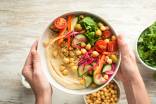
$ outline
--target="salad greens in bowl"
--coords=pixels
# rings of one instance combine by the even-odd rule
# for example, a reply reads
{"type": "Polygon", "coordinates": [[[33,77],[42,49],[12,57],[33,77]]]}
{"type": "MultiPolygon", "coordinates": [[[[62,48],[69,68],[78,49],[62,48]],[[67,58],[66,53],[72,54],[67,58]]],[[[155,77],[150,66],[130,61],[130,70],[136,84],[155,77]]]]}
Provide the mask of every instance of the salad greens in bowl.
{"type": "Polygon", "coordinates": [[[156,70],[156,22],[155,22],[150,26],[148,27],[142,32],[137,41],[137,53],[138,57],[142,64],[143,63],[147,68],[151,69],[156,70]]]}

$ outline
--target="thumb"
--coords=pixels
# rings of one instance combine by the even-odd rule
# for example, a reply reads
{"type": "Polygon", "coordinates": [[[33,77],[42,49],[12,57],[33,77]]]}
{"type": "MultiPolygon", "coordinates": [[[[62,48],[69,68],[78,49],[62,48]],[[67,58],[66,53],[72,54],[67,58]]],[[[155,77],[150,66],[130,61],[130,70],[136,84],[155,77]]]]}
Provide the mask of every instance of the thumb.
{"type": "Polygon", "coordinates": [[[118,42],[119,48],[121,52],[122,55],[126,55],[127,54],[129,50],[128,51],[128,46],[124,39],[125,38],[121,35],[119,35],[118,38],[118,42]]]}

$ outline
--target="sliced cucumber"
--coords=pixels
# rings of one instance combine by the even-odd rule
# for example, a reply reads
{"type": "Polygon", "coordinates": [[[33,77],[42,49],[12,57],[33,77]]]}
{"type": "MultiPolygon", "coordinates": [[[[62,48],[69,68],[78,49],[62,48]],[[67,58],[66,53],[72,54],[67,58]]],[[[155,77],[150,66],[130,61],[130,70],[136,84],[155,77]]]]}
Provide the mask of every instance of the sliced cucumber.
{"type": "Polygon", "coordinates": [[[104,66],[102,71],[103,73],[107,71],[111,71],[112,67],[109,63],[108,65],[106,65],[104,66]]]}
{"type": "Polygon", "coordinates": [[[93,67],[90,65],[85,65],[84,70],[85,70],[89,71],[92,70],[93,67]]]}
{"type": "Polygon", "coordinates": [[[94,83],[98,85],[100,85],[104,84],[107,80],[102,77],[102,74],[94,74],[93,79],[94,79],[94,83]]]}
{"type": "Polygon", "coordinates": [[[98,63],[94,62],[93,61],[92,66],[94,66],[98,63]]]}
{"type": "Polygon", "coordinates": [[[83,65],[80,65],[78,68],[78,75],[81,77],[89,70],[85,69],[83,65]]]}
{"type": "Polygon", "coordinates": [[[85,82],[85,87],[89,87],[93,81],[91,76],[84,76],[85,82]]]}
{"type": "Polygon", "coordinates": [[[78,34],[80,35],[76,35],[72,42],[72,46],[76,48],[77,48],[78,45],[82,42],[86,42],[87,40],[87,38],[82,34],[78,34]]]}

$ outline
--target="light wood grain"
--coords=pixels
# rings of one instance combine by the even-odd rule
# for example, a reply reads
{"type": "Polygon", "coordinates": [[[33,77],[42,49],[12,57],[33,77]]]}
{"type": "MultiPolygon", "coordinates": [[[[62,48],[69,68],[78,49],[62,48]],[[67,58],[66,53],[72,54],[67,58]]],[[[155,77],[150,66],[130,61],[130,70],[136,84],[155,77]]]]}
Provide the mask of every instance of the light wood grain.
{"type": "MultiPolygon", "coordinates": [[[[0,0],[0,104],[33,104],[34,100],[34,97],[31,91],[26,89],[21,85],[20,80],[19,73],[21,73],[22,67],[31,45],[35,39],[42,35],[43,31],[54,18],[64,13],[71,11],[86,11],[94,13],[102,17],[111,24],[118,34],[124,34],[130,46],[134,49],[136,38],[144,28],[151,24],[152,22],[156,20],[156,1],[154,0],[94,0],[0,0]]],[[[81,96],[75,96],[66,94],[54,88],[53,104],[84,104],[83,100],[81,96]]],[[[153,72],[148,70],[138,63],[140,68],[141,73],[143,77],[149,93],[152,100],[152,104],[156,104],[156,81],[152,80],[152,76],[153,72]]],[[[126,101],[123,89],[122,91],[121,104],[126,104],[126,101]]]]}

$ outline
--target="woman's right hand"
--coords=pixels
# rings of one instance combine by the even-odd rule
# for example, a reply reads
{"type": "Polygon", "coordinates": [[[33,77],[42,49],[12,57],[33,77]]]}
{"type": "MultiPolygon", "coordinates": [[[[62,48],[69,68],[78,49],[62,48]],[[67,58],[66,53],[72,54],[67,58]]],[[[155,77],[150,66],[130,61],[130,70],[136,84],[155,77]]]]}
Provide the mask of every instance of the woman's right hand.
{"type": "Polygon", "coordinates": [[[121,34],[118,38],[118,43],[121,54],[121,63],[120,68],[117,74],[117,78],[123,82],[127,82],[131,81],[136,78],[139,74],[140,75],[137,65],[135,56],[132,50],[129,48],[122,35],[121,34]]]}

